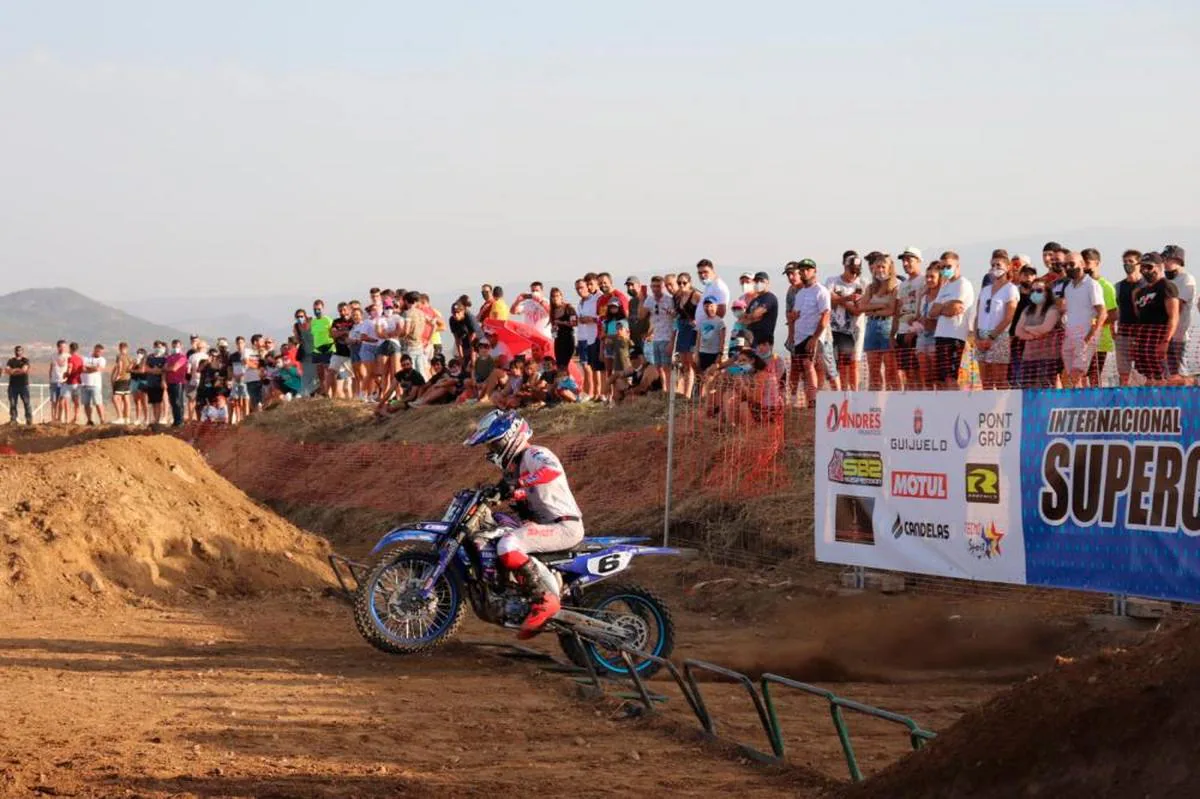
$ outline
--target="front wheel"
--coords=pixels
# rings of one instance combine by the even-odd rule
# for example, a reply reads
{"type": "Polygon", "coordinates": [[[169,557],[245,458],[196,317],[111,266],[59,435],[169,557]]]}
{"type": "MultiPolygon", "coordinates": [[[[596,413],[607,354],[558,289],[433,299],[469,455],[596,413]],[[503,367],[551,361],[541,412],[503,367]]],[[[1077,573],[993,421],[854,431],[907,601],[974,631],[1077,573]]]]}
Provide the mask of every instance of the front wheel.
{"type": "MultiPolygon", "coordinates": [[[[674,648],[674,627],[670,612],[665,602],[654,593],[634,584],[604,583],[586,590],[581,604],[573,609],[625,628],[628,634],[626,640],[630,647],[660,658],[668,658],[674,648]]],[[[585,667],[589,660],[600,676],[625,677],[630,672],[619,650],[610,649],[584,638],[582,648],[571,634],[559,633],[560,645],[567,656],[576,666],[585,667]]],[[[662,667],[657,662],[631,655],[634,668],[641,678],[649,678],[662,667]]]]}
{"type": "Polygon", "coordinates": [[[421,598],[421,586],[437,566],[438,558],[434,552],[411,545],[400,545],[376,560],[356,593],[354,619],[360,633],[373,647],[394,654],[413,654],[432,650],[454,636],[462,622],[463,588],[450,572],[443,573],[434,586],[432,596],[421,598]]]}

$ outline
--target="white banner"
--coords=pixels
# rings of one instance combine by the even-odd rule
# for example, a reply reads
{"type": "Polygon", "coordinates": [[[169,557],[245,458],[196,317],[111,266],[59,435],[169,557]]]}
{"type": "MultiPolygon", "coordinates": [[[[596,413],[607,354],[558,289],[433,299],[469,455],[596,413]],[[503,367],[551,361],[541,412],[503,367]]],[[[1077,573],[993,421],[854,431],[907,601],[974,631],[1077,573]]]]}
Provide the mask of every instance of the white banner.
{"type": "Polygon", "coordinates": [[[1016,391],[978,392],[821,392],[818,398],[815,446],[815,548],[818,561],[949,577],[1024,584],[1026,559],[1021,529],[1020,458],[1021,393],[1016,391]]]}

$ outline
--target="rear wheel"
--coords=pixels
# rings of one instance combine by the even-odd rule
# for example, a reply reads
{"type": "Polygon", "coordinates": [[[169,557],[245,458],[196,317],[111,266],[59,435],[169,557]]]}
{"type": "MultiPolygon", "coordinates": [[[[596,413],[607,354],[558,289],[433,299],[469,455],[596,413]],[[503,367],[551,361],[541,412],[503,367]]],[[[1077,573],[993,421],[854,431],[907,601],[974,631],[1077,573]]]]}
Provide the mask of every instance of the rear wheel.
{"type": "Polygon", "coordinates": [[[355,595],[355,623],[361,635],[373,646],[383,651],[396,654],[413,654],[432,650],[454,636],[462,622],[463,590],[454,575],[446,571],[435,583],[432,594],[426,598],[421,597],[421,587],[438,564],[437,555],[424,546],[402,544],[375,560],[355,595]]]}
{"type": "MultiPolygon", "coordinates": [[[[668,658],[674,648],[674,630],[673,621],[666,603],[653,592],[633,584],[606,583],[587,590],[582,601],[575,609],[621,627],[627,631],[626,642],[632,648],[660,658],[668,658]]],[[[619,650],[611,649],[584,638],[582,647],[572,635],[559,633],[560,645],[570,661],[577,666],[585,667],[589,660],[600,676],[628,676],[629,670],[619,650]]],[[[660,669],[659,663],[630,654],[634,668],[641,677],[648,678],[660,669]]]]}

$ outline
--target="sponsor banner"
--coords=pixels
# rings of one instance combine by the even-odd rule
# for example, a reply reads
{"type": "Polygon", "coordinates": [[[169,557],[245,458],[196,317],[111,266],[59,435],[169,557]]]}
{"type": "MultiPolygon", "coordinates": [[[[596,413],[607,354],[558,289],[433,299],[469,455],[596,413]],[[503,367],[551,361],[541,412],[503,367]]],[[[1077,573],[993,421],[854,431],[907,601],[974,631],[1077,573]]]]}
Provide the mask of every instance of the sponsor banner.
{"type": "Polygon", "coordinates": [[[816,420],[816,556],[821,561],[942,576],[1016,583],[1025,582],[1025,554],[1021,532],[1020,443],[1022,400],[1020,392],[939,393],[821,392],[816,420]]]}
{"type": "Polygon", "coordinates": [[[1021,437],[1021,499],[1029,583],[1200,602],[1200,392],[1190,387],[1130,388],[1071,391],[1033,391],[1025,393],[1021,437]]]}

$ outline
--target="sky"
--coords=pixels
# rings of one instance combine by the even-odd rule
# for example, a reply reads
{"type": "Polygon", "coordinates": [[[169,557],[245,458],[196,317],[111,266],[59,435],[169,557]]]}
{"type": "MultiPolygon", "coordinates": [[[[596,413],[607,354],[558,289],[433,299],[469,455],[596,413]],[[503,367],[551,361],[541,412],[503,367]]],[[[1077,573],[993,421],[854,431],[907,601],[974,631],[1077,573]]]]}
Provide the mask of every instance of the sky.
{"type": "Polygon", "coordinates": [[[1194,142],[1200,123],[1200,2],[1157,0],[982,4],[958,2],[606,2],[194,2],[0,2],[0,292],[60,284],[100,298],[219,297],[350,291],[374,284],[457,291],[481,282],[563,281],[590,269],[646,275],[689,268],[706,256],[730,273],[812,256],[831,270],[844,249],[897,251],[908,244],[940,249],[1064,230],[1192,226],[1200,215],[1200,162],[1194,142]]]}

